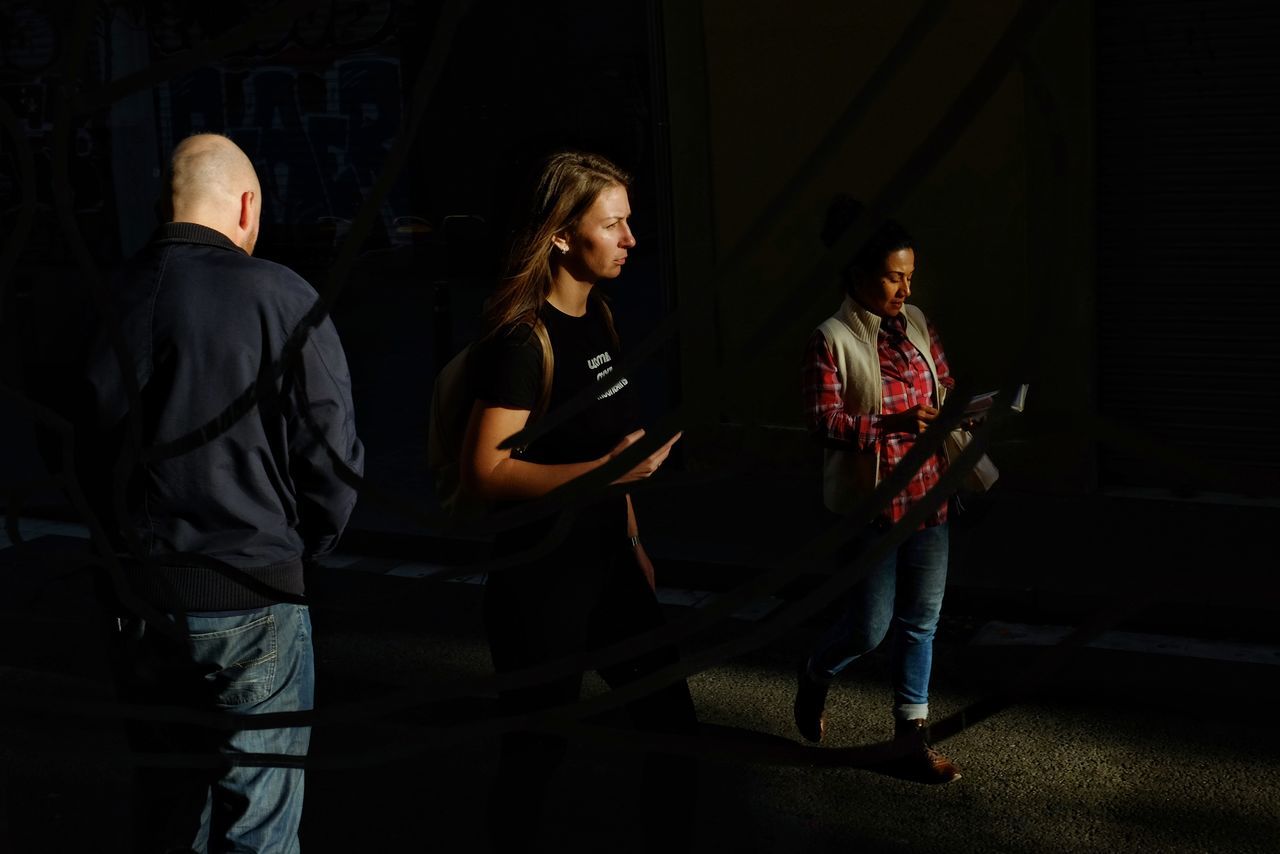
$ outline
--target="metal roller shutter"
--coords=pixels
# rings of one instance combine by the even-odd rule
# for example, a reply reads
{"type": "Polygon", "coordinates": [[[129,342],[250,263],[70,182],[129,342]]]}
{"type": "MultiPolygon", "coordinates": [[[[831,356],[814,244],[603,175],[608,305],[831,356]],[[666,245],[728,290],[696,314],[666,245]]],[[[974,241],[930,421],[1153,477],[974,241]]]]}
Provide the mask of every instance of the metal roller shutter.
{"type": "Polygon", "coordinates": [[[1100,458],[1102,484],[1280,496],[1280,334],[1280,180],[1280,4],[1213,0],[1097,3],[1098,304],[1099,412],[1174,448],[1177,459],[1103,446],[1100,458]]]}

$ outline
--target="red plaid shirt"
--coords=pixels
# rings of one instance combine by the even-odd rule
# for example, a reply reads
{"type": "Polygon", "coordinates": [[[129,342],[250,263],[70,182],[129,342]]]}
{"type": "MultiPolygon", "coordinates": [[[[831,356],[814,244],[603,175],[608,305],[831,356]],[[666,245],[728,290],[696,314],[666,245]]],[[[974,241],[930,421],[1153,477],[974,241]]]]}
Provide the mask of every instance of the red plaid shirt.
{"type": "MultiPolygon", "coordinates": [[[[903,458],[916,439],[915,433],[885,431],[882,426],[883,416],[901,412],[920,404],[938,405],[932,376],[924,357],[906,336],[906,318],[901,315],[881,320],[878,336],[878,353],[882,377],[881,414],[856,413],[845,411],[841,381],[835,360],[821,331],[815,331],[809,343],[803,368],[803,380],[806,421],[814,435],[825,442],[848,446],[861,451],[878,449],[881,480],[885,478],[903,458]]],[[[945,464],[941,454],[936,454],[917,471],[906,487],[876,519],[883,523],[895,523],[938,482],[945,464]]],[[[930,322],[928,328],[930,347],[940,385],[950,389],[954,384],[937,332],[930,322]]],[[[922,528],[940,524],[947,520],[947,506],[945,502],[926,519],[922,528]]]]}

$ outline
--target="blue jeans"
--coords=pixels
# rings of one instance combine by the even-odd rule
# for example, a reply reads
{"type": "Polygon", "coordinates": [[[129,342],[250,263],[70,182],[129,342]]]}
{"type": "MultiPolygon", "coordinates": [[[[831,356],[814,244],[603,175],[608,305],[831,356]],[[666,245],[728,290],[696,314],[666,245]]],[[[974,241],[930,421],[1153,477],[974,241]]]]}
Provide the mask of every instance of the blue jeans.
{"type": "MultiPolygon", "coordinates": [[[[129,673],[126,690],[136,700],[244,715],[310,710],[314,702],[314,664],[309,611],[306,606],[279,604],[250,613],[227,616],[186,615],[190,641],[185,645],[152,626],[134,626],[126,635],[129,673]]],[[[139,851],[262,852],[288,854],[299,851],[298,832],[303,803],[304,773],[302,769],[242,766],[218,762],[214,768],[140,768],[139,851]]],[[[309,747],[310,727],[226,731],[173,723],[138,723],[130,734],[135,748],[148,752],[225,756],[240,753],[269,753],[305,756],[309,747]]]]}
{"type": "MultiPolygon", "coordinates": [[[[845,598],[843,613],[825,632],[811,654],[808,665],[810,676],[818,681],[829,682],[860,657],[876,648],[892,629],[891,664],[895,717],[904,720],[927,717],[933,642],[945,589],[949,547],[948,526],[944,524],[915,531],[903,543],[875,563],[845,598]]],[[[853,545],[849,561],[871,549],[884,534],[870,527],[853,545]]]]}

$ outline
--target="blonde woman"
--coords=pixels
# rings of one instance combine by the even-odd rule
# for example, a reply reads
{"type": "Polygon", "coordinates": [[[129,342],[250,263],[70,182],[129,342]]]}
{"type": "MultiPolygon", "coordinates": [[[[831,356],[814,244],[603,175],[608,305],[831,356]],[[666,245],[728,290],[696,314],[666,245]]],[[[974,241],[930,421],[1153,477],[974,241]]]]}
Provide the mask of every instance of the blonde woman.
{"type": "MultiPolygon", "coordinates": [[[[474,351],[469,378],[477,397],[463,449],[463,489],[500,504],[534,499],[601,466],[642,436],[634,387],[619,370],[620,353],[612,315],[597,285],[620,275],[637,240],[630,229],[629,176],[602,156],[564,151],[545,160],[530,205],[511,251],[507,274],[485,313],[486,334],[474,351]],[[590,404],[516,453],[498,446],[541,414],[552,411],[606,377],[590,404]]],[[[515,671],[608,645],[664,623],[653,589],[653,568],[640,542],[638,520],[629,495],[617,489],[572,508],[567,538],[546,557],[490,576],[485,593],[485,625],[496,671],[515,671]]],[[[565,740],[542,733],[516,732],[504,736],[489,825],[497,850],[536,849],[537,830],[548,779],[566,752],[565,740]]],[[[641,803],[650,842],[667,850],[687,848],[694,782],[688,761],[654,753],[646,757],[641,803]]],[[[630,704],[626,710],[635,728],[686,734],[696,723],[688,686],[679,681],[630,704]]],[[[504,712],[513,715],[571,703],[578,697],[582,676],[580,672],[503,695],[504,712]]],[[[600,671],[610,686],[623,685],[676,660],[674,651],[660,648],[600,671]]],[[[544,519],[499,536],[499,548],[511,554],[545,537],[555,519],[544,519]]],[[[616,485],[641,481],[660,469],[678,435],[616,480],[616,485]]]]}

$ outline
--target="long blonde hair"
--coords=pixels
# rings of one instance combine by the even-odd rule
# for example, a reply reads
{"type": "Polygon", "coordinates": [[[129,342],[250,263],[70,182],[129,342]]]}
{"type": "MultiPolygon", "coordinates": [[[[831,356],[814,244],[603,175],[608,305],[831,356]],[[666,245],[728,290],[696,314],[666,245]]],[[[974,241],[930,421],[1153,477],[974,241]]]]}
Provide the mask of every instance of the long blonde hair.
{"type": "MultiPolygon", "coordinates": [[[[532,323],[550,292],[552,281],[553,235],[574,229],[602,191],[612,186],[630,187],[631,176],[602,156],[587,152],[563,151],[552,155],[544,161],[527,212],[511,246],[505,275],[485,311],[484,322],[486,336],[518,323],[532,323]]],[[[612,328],[611,318],[599,291],[593,288],[589,298],[604,306],[612,328]]]]}
{"type": "MultiPolygon", "coordinates": [[[[512,244],[504,277],[485,308],[483,318],[483,337],[487,338],[520,325],[529,325],[539,340],[543,356],[543,392],[539,400],[539,409],[545,406],[554,369],[550,342],[538,312],[552,289],[553,236],[574,229],[602,191],[612,186],[629,187],[632,177],[603,156],[587,152],[561,151],[544,160],[527,212],[512,244]]],[[[617,337],[611,312],[598,288],[592,288],[589,297],[603,316],[610,335],[616,343],[617,337]]]]}

